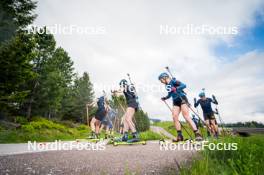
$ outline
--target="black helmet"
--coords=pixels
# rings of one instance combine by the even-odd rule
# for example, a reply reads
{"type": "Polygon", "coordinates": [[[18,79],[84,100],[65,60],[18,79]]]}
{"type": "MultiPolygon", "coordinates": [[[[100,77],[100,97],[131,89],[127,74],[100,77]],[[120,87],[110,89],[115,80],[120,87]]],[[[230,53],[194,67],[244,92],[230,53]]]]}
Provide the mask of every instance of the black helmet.
{"type": "Polygon", "coordinates": [[[128,83],[126,79],[122,79],[119,84],[119,85],[124,87],[124,85],[125,87],[128,83]]]}

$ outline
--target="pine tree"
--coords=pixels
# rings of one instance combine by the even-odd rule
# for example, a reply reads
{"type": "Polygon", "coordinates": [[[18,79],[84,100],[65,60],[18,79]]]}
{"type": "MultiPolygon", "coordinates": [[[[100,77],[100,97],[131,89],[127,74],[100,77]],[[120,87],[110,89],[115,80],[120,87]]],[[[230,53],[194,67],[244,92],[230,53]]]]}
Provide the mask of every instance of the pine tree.
{"type": "Polygon", "coordinates": [[[33,11],[36,7],[36,3],[31,0],[1,0],[0,3],[0,44],[5,41],[7,41],[11,39],[16,33],[18,31],[24,30],[28,25],[32,23],[36,16],[33,12],[33,11]]]}

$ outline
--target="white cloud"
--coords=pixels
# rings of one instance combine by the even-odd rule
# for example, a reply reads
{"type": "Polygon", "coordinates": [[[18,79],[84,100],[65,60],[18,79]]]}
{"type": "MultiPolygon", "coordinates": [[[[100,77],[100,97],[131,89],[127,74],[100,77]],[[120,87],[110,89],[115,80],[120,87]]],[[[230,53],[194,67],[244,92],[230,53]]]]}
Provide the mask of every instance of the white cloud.
{"type": "MultiPolygon", "coordinates": [[[[93,83],[117,84],[120,79],[125,78],[128,72],[132,75],[135,82],[139,84],[143,83],[158,84],[157,77],[160,72],[164,71],[164,67],[168,65],[172,68],[176,77],[187,84],[190,102],[203,86],[208,90],[208,94],[214,93],[219,99],[224,121],[255,120],[264,121],[263,106],[263,88],[264,84],[263,77],[263,54],[254,51],[243,56],[232,62],[220,62],[211,49],[219,42],[224,41],[228,44],[234,44],[231,36],[211,36],[197,35],[193,36],[165,35],[159,35],[160,25],[167,25],[203,24],[215,26],[236,26],[240,28],[250,28],[255,24],[254,15],[263,8],[263,1],[259,0],[227,1],[151,1],[147,0],[139,1],[89,1],[85,0],[75,1],[50,0],[39,2],[37,13],[39,15],[35,23],[37,25],[52,25],[56,24],[69,25],[73,24],[83,26],[104,26],[106,30],[106,35],[89,36],[75,35],[55,35],[58,44],[67,50],[74,61],[77,72],[89,71],[93,83]]],[[[152,118],[171,119],[169,111],[159,100],[164,93],[147,93],[139,92],[141,104],[152,118]]]]}

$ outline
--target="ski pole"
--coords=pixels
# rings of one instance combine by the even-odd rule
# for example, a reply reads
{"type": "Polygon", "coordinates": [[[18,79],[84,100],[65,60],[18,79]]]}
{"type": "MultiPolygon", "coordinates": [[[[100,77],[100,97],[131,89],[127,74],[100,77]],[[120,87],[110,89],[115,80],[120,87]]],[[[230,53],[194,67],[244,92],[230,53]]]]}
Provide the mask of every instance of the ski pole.
{"type": "Polygon", "coordinates": [[[217,104],[216,107],[216,112],[218,116],[221,126],[221,127],[223,131],[224,135],[226,135],[226,132],[224,128],[224,123],[220,115],[219,111],[217,107],[217,104]]]}
{"type": "Polygon", "coordinates": [[[168,66],[165,67],[165,68],[170,75],[172,78],[173,76],[168,66]]]}
{"type": "Polygon", "coordinates": [[[220,115],[218,108],[218,103],[215,96],[213,95],[212,94],[213,101],[214,99],[216,109],[215,109],[219,119],[221,126],[222,129],[224,134],[226,134],[223,126],[224,124],[224,123],[220,115]]]}
{"type": "MultiPolygon", "coordinates": [[[[192,136],[191,135],[186,128],[187,127],[183,127],[185,126],[179,121],[179,122],[181,126],[186,132],[187,134],[190,138],[190,140],[192,140],[192,136]]],[[[163,101],[170,111],[173,113],[172,109],[171,108],[165,100],[163,101]]]]}

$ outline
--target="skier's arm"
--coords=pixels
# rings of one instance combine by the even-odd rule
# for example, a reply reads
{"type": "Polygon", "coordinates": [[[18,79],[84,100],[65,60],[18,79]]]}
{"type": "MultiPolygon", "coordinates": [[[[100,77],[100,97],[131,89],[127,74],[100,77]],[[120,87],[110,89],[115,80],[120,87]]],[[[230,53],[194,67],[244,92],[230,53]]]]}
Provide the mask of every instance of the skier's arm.
{"type": "Polygon", "coordinates": [[[171,93],[169,92],[167,96],[161,98],[161,100],[165,101],[166,100],[170,98],[171,97],[171,93]]]}
{"type": "Polygon", "coordinates": [[[177,81],[177,83],[179,86],[178,85],[177,90],[180,90],[181,91],[186,88],[186,84],[185,84],[181,82],[177,81]]]}
{"type": "Polygon", "coordinates": [[[212,103],[213,103],[217,105],[218,105],[218,101],[217,101],[215,96],[213,94],[212,96],[212,100],[213,98],[212,103]]]}
{"type": "Polygon", "coordinates": [[[196,97],[194,101],[194,106],[195,108],[199,105],[200,101],[201,100],[196,101],[196,97]]]}

